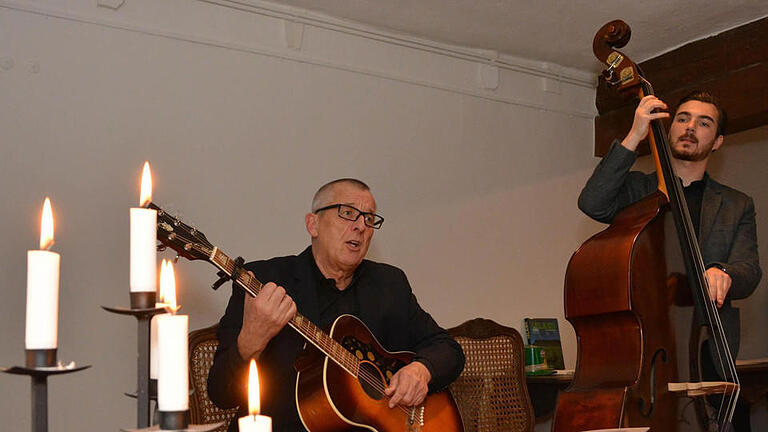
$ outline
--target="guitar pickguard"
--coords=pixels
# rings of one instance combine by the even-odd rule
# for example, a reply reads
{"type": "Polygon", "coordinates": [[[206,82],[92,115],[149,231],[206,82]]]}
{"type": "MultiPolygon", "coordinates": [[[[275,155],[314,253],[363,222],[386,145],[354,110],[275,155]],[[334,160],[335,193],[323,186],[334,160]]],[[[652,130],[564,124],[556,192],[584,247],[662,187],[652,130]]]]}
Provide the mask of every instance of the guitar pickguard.
{"type": "Polygon", "coordinates": [[[387,358],[377,353],[372,345],[360,341],[352,336],[344,336],[340,344],[348,351],[354,354],[360,360],[370,362],[378,368],[384,377],[387,384],[388,385],[393,375],[406,364],[395,358],[387,358]]]}

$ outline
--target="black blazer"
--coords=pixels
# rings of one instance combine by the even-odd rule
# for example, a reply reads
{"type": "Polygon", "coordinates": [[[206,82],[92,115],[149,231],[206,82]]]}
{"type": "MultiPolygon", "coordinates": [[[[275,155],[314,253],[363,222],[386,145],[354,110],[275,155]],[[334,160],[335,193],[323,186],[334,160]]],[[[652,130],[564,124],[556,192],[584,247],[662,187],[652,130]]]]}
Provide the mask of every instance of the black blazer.
{"type": "MultiPolygon", "coordinates": [[[[442,390],[459,375],[464,366],[464,355],[459,344],[420,307],[403,272],[397,267],[365,260],[360,265],[359,278],[356,285],[360,319],[365,323],[385,349],[392,351],[408,350],[416,353],[415,359],[425,364],[431,373],[430,391],[442,390]]],[[[301,430],[302,426],[295,406],[294,391],[296,376],[293,361],[304,345],[304,338],[287,326],[267,346],[258,360],[260,383],[265,395],[262,399],[262,412],[272,417],[275,430],[301,430]]],[[[237,338],[242,324],[244,293],[240,288],[234,288],[225,313],[221,319],[218,334],[219,344],[208,379],[208,392],[212,401],[221,408],[241,407],[239,416],[245,415],[247,408],[247,362],[241,359],[237,350],[237,338]]],[[[317,324],[319,310],[313,259],[310,247],[299,255],[282,257],[248,263],[245,268],[253,272],[261,282],[271,281],[283,286],[296,303],[299,313],[317,324]]]]}
{"type": "MultiPolygon", "coordinates": [[[[747,298],[755,289],[762,275],[759,264],[754,205],[753,200],[744,193],[719,183],[705,174],[705,184],[700,217],[700,231],[698,241],[705,266],[721,265],[732,278],[732,284],[724,303],[719,311],[729,346],[735,358],[740,345],[740,333],[739,310],[731,306],[731,300],[747,298]]],[[[656,173],[647,174],[629,170],[638,156],[615,141],[608,153],[598,165],[579,196],[578,207],[590,217],[601,222],[610,223],[618,211],[658,190],[656,173]]]]}

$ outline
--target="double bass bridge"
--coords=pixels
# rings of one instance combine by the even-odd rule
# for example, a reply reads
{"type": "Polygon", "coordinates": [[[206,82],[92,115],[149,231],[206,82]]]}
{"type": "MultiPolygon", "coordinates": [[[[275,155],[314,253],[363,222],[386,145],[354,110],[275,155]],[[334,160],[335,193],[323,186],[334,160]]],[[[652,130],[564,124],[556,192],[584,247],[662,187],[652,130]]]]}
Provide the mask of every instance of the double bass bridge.
{"type": "Polygon", "coordinates": [[[732,382],[716,381],[712,381],[710,382],[698,382],[668,383],[668,391],[678,393],[684,393],[689,397],[704,396],[708,395],[733,393],[738,392],[740,385],[732,382]]]}

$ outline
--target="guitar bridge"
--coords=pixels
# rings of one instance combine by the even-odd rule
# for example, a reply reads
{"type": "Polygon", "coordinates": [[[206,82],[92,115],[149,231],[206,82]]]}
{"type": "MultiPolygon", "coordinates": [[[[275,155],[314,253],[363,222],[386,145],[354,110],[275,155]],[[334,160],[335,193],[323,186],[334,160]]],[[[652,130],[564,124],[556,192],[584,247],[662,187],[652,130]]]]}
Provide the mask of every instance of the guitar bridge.
{"type": "Polygon", "coordinates": [[[410,408],[408,416],[406,423],[406,432],[419,432],[424,424],[424,405],[417,406],[419,407],[410,408]]]}

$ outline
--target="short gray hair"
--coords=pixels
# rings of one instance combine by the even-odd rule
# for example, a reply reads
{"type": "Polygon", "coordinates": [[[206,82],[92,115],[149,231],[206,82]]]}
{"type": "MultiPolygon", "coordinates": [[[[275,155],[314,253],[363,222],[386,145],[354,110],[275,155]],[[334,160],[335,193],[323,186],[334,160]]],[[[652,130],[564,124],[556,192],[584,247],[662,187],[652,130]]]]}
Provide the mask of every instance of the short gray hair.
{"type": "Polygon", "coordinates": [[[313,198],[311,206],[311,212],[315,212],[319,208],[327,203],[329,196],[335,185],[343,183],[350,184],[356,186],[362,190],[369,191],[370,187],[365,183],[360,180],[352,178],[340,178],[327,183],[318,189],[313,198]]]}

